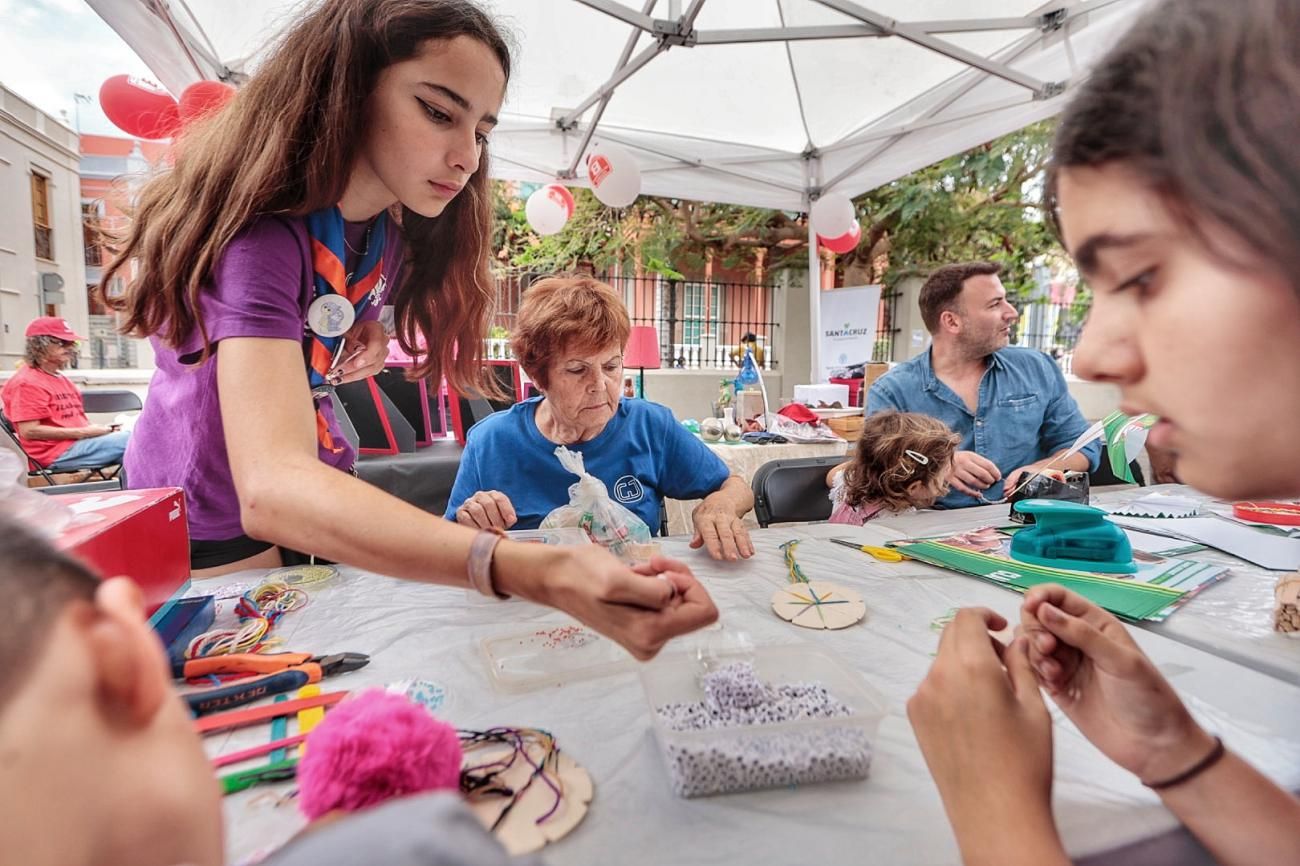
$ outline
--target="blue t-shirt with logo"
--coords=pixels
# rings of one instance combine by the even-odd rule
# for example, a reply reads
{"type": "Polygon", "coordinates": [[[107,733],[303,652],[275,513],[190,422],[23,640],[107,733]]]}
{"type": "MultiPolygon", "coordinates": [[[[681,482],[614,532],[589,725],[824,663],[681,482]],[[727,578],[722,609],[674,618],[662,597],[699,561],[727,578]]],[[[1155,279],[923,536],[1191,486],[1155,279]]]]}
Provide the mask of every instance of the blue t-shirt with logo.
{"type": "MultiPolygon", "coordinates": [[[[655,535],[660,529],[660,500],[667,498],[687,500],[701,498],[719,489],[730,474],[726,464],[680,424],[666,407],[640,399],[624,399],[603,431],[592,440],[567,447],[582,454],[587,472],[604,482],[611,498],[637,514],[655,535]]],[[[497,490],[509,497],[519,519],[512,529],[535,529],[553,509],[568,503],[568,490],[579,478],[562,467],[554,452],[557,444],[545,438],[538,429],[534,418],[542,397],[535,397],[485,418],[470,429],[445,517],[453,521],[461,504],[478,491],[497,490]]]]}

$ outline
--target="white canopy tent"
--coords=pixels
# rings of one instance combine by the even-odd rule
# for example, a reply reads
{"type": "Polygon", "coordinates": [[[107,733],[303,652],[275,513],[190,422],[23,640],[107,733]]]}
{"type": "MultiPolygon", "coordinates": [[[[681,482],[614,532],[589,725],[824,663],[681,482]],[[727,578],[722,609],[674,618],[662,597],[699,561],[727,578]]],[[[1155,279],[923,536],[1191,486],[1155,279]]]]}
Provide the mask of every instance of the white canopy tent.
{"type": "MultiPolygon", "coordinates": [[[[853,197],[931,163],[1059,112],[1069,92],[1150,0],[864,0],[645,0],[638,8],[613,0],[484,0],[519,43],[515,70],[492,148],[493,172],[504,179],[587,185],[583,155],[594,136],[621,144],[637,157],[646,194],[805,211],[818,196],[834,190],[853,197]]],[[[201,78],[237,81],[255,69],[264,47],[303,6],[302,0],[87,0],[175,94],[201,78]]],[[[815,239],[810,227],[809,272],[814,378],[818,372],[819,276],[815,239]]]]}

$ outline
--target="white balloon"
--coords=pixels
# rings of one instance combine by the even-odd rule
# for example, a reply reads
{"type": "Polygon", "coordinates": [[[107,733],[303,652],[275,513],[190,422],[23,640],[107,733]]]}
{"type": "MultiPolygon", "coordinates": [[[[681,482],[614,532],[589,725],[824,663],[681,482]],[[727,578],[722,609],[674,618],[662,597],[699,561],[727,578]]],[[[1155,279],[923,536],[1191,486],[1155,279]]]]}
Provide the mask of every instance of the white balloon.
{"type": "Polygon", "coordinates": [[[599,143],[590,148],[587,159],[588,175],[595,195],[603,203],[611,207],[626,207],[636,199],[641,189],[641,173],[635,159],[623,148],[613,144],[599,143]]]}
{"type": "Polygon", "coordinates": [[[543,236],[555,234],[564,228],[572,212],[572,199],[567,189],[559,185],[548,185],[538,189],[530,195],[526,202],[525,212],[529,225],[539,234],[543,236]]]}
{"type": "Polygon", "coordinates": [[[846,195],[831,192],[822,196],[814,202],[811,211],[811,219],[815,233],[825,238],[837,238],[851,231],[856,221],[853,203],[846,195]]]}

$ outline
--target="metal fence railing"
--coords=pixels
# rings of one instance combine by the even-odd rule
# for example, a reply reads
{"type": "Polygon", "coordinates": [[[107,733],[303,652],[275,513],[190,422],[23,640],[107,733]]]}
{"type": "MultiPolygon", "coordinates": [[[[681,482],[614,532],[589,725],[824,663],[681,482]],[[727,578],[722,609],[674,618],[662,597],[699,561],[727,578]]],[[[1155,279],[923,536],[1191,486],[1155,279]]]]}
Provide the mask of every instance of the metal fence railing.
{"type": "MultiPolygon", "coordinates": [[[[623,296],[633,325],[654,325],[659,335],[662,365],[666,368],[695,369],[738,368],[746,344],[755,347],[756,358],[764,369],[777,369],[781,347],[774,305],[774,286],[755,283],[679,280],[655,276],[596,275],[623,296]]],[[[522,293],[536,279],[528,275],[499,275],[497,279],[498,306],[493,324],[496,337],[488,337],[488,355],[508,356],[508,333],[512,330],[522,293]]]]}
{"type": "Polygon", "coordinates": [[[1024,302],[1015,304],[1021,315],[1016,331],[1016,344],[1040,350],[1052,356],[1066,373],[1071,373],[1074,350],[1091,306],[1090,299],[1085,298],[1067,303],[1046,301],[1024,302]]]}

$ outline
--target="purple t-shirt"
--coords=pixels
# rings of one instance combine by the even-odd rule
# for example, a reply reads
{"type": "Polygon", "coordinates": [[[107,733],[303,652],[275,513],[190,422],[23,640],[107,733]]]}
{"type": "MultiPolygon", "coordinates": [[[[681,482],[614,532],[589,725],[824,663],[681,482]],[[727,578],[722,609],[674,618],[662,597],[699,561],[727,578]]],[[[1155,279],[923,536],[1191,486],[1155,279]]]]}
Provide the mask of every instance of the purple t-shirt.
{"type": "MultiPolygon", "coordinates": [[[[224,540],[242,536],[240,509],[230,469],[218,397],[216,363],[221,339],[247,337],[284,339],[303,344],[307,309],[313,298],[313,272],[306,218],[263,217],[236,235],[217,262],[213,278],[199,301],[213,351],[206,363],[194,364],[204,345],[197,331],[179,347],[171,348],[152,336],[157,368],[150,382],[146,405],[135,425],[125,459],[126,476],[132,488],[179,487],[185,491],[191,539],[224,540]]],[[[386,288],[379,304],[372,304],[359,320],[375,320],[392,291],[402,260],[401,234],[390,223],[383,268],[386,288]]],[[[338,454],[321,447],[318,455],[324,463],[349,471],[357,456],[343,438],[328,399],[320,404],[335,441],[345,446],[338,454]]],[[[350,245],[363,249],[367,225],[348,223],[344,230],[350,245]]],[[[361,256],[348,253],[347,268],[361,256]]]]}

